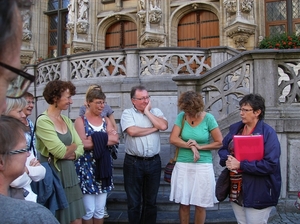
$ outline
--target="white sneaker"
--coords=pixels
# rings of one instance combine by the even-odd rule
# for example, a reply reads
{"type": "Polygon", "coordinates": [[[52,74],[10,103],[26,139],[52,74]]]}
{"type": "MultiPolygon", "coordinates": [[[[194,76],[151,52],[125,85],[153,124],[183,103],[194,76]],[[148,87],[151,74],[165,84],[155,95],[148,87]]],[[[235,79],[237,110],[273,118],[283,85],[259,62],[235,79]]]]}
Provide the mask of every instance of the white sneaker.
{"type": "Polygon", "coordinates": [[[107,212],[107,207],[105,205],[104,212],[104,218],[109,218],[109,214],[107,212]]]}

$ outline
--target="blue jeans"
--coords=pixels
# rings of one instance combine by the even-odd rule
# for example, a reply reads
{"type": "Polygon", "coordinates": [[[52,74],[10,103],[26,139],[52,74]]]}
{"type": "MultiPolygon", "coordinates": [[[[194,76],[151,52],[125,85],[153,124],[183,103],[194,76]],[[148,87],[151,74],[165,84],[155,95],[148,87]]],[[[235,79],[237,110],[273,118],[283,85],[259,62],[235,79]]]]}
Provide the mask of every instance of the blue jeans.
{"type": "Polygon", "coordinates": [[[124,184],[125,190],[127,195],[128,211],[128,220],[130,224],[156,224],[157,211],[156,200],[160,182],[161,174],[161,160],[159,154],[149,160],[145,160],[132,156],[126,154],[125,157],[123,166],[124,184]]]}

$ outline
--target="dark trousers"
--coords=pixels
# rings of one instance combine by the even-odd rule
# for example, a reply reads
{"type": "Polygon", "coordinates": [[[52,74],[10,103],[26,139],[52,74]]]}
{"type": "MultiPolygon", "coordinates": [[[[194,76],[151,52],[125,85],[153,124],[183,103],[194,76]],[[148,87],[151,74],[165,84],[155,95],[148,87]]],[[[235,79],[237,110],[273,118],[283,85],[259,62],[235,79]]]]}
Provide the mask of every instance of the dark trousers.
{"type": "Polygon", "coordinates": [[[157,211],[156,200],[160,182],[161,174],[161,160],[159,155],[157,155],[149,159],[149,158],[144,159],[139,157],[131,156],[127,154],[125,156],[123,167],[124,182],[125,190],[127,195],[128,211],[128,220],[130,224],[156,224],[157,211]]]}

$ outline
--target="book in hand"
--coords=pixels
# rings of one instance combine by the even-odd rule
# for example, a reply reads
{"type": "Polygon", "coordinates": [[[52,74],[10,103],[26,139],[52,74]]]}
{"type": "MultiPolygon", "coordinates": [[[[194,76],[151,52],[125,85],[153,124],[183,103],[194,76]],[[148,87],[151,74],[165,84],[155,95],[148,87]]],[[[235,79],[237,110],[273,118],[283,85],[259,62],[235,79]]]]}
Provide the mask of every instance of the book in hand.
{"type": "Polygon", "coordinates": [[[251,161],[258,160],[262,160],[262,159],[264,155],[264,145],[263,136],[261,135],[234,135],[233,139],[234,147],[234,155],[237,160],[240,161],[246,160],[251,161]]]}

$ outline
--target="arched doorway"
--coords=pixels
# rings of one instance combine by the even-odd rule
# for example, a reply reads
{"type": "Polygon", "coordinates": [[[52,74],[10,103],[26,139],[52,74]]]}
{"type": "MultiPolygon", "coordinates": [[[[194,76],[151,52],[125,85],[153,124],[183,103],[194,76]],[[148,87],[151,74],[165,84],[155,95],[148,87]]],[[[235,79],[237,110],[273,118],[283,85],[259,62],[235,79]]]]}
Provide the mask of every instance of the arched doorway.
{"type": "Polygon", "coordinates": [[[108,29],[106,33],[105,40],[105,49],[117,49],[132,48],[136,48],[137,46],[137,28],[135,23],[130,21],[122,20],[111,25],[108,29]]]}
{"type": "Polygon", "coordinates": [[[219,21],[216,15],[210,11],[202,10],[194,11],[181,18],[178,24],[178,42],[177,47],[199,47],[204,48],[216,46],[219,46],[219,21]]]}

